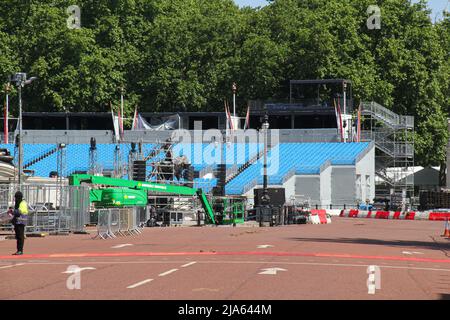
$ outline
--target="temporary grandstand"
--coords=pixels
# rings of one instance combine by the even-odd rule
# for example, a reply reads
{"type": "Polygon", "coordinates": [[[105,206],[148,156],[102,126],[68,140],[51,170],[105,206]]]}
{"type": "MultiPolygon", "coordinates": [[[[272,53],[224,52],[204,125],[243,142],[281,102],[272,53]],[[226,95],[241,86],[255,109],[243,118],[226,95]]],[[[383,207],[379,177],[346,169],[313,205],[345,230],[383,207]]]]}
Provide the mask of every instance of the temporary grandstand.
{"type": "MultiPolygon", "coordinates": [[[[290,138],[284,141],[284,133],[282,129],[279,135],[281,140],[268,150],[269,172],[269,187],[286,187],[286,197],[309,198],[312,205],[325,206],[351,206],[374,198],[374,143],[303,142],[300,134],[297,142],[292,142],[292,135],[285,135],[290,138]],[[277,166],[276,170],[271,174],[270,166],[277,166]]],[[[55,131],[53,136],[48,136],[43,132],[26,131],[24,149],[24,167],[32,177],[69,176],[76,173],[87,173],[90,169],[90,139],[95,138],[97,142],[97,158],[99,173],[113,177],[115,165],[114,161],[118,146],[113,143],[111,134],[93,131],[83,137],[78,131],[62,132],[55,131]],[[64,173],[57,169],[61,143],[65,146],[66,160],[64,173]],[[48,143],[29,143],[43,140],[48,143]]],[[[174,157],[185,157],[196,171],[195,186],[201,187],[208,193],[217,185],[217,179],[214,175],[214,170],[223,158],[213,156],[222,150],[227,169],[227,176],[225,190],[227,195],[246,195],[252,202],[253,188],[262,186],[263,147],[262,143],[242,143],[234,141],[225,144],[204,141],[200,143],[176,143],[171,147],[174,157]],[[211,160],[204,156],[211,154],[211,160]]],[[[148,171],[148,180],[156,180],[155,176],[151,177],[152,165],[158,163],[166,156],[162,151],[160,143],[147,143],[148,139],[153,140],[153,137],[146,137],[146,133],[141,133],[142,148],[142,153],[146,156],[151,155],[148,171]]],[[[132,148],[129,143],[119,144],[121,157],[125,167],[132,148]]],[[[17,151],[14,144],[4,144],[0,148],[8,149],[13,156],[17,151]]],[[[125,132],[125,140],[131,139],[137,132],[125,132]]],[[[122,176],[128,179],[128,173],[125,169],[122,176]]]]}
{"type": "MultiPolygon", "coordinates": [[[[362,103],[361,110],[364,118],[360,121],[364,126],[361,137],[355,138],[356,122],[354,103],[351,97],[351,81],[332,80],[292,81],[290,101],[285,103],[263,102],[251,102],[250,130],[229,130],[225,124],[227,120],[224,114],[216,113],[206,114],[180,113],[180,128],[173,130],[125,130],[119,140],[114,130],[105,129],[100,125],[100,130],[36,130],[29,121],[22,133],[24,148],[23,168],[28,177],[26,181],[40,177],[64,186],[67,177],[73,174],[86,173],[133,180],[133,166],[142,160],[146,168],[141,180],[174,184],[189,184],[211,194],[217,188],[222,188],[227,196],[246,196],[250,208],[254,200],[254,189],[263,187],[264,142],[261,127],[261,116],[266,113],[271,127],[267,132],[268,188],[284,188],[286,201],[305,202],[312,206],[326,208],[352,207],[362,203],[372,202],[376,196],[395,197],[405,202],[405,197],[413,196],[413,184],[410,179],[405,179],[414,163],[413,117],[399,116],[375,103],[362,103]],[[212,130],[190,130],[193,123],[203,117],[216,118],[205,127],[216,124],[212,130]],[[305,98],[304,90],[298,89],[296,85],[317,86],[312,92],[318,96],[313,99],[305,98]],[[388,167],[398,167],[400,176],[390,180],[385,173],[388,167]],[[343,106],[342,121],[337,124],[338,113],[332,104],[343,106]],[[218,178],[219,165],[224,165],[225,177],[223,181],[218,178]],[[179,136],[187,136],[193,138],[185,140],[179,136]],[[379,185],[374,184],[384,178],[379,185]]],[[[12,164],[5,164],[1,181],[8,183],[17,178],[17,172],[12,164]]],[[[18,159],[18,150],[15,143],[0,145],[14,159],[18,159]]],[[[65,124],[74,122],[65,113],[65,124]]],[[[76,121],[83,123],[81,115],[76,117],[76,121]]],[[[16,141],[12,133],[9,141],[16,141]]],[[[54,115],[42,114],[41,118],[54,115]]]]}

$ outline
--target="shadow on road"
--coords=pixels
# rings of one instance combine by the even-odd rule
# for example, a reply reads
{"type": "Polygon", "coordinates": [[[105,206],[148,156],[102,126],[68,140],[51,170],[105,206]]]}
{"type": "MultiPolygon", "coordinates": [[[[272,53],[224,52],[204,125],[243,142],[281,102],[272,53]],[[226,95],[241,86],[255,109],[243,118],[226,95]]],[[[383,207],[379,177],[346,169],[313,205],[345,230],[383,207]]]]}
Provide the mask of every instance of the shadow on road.
{"type": "Polygon", "coordinates": [[[373,245],[390,246],[406,248],[407,247],[427,249],[434,250],[450,250],[450,244],[419,241],[390,240],[371,239],[359,238],[338,238],[334,239],[320,238],[300,238],[297,237],[293,238],[289,238],[289,240],[299,241],[306,242],[331,243],[355,244],[368,245],[373,245]]]}

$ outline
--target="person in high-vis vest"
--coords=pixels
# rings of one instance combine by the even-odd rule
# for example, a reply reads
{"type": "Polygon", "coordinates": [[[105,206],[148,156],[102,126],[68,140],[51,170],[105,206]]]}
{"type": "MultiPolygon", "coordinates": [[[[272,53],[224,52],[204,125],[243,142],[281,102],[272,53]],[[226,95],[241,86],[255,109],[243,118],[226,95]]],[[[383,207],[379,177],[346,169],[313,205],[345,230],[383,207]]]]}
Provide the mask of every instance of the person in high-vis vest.
{"type": "Polygon", "coordinates": [[[28,206],[27,201],[23,200],[23,196],[22,192],[18,191],[15,194],[15,205],[12,211],[13,218],[11,222],[13,224],[15,232],[17,243],[17,252],[12,255],[23,255],[23,250],[25,238],[25,228],[27,224],[28,216],[28,206]]]}

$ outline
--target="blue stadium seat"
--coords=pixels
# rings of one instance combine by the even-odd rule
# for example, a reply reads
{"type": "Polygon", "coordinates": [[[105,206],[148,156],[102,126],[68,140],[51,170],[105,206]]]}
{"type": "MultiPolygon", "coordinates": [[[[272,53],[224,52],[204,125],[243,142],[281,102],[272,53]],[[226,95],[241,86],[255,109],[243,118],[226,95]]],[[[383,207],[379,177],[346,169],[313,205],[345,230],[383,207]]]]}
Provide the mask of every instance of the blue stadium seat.
{"type": "MultiPolygon", "coordinates": [[[[319,174],[322,165],[329,161],[334,165],[355,165],[357,156],[369,146],[370,143],[283,143],[277,145],[268,152],[268,183],[272,185],[281,185],[285,177],[291,172],[295,172],[295,174],[319,174]],[[278,169],[270,173],[271,164],[278,165],[278,169]]],[[[242,194],[247,185],[256,179],[258,184],[263,184],[263,160],[262,158],[241,173],[227,184],[226,189],[226,194],[242,194]]]]}
{"type": "MultiPolygon", "coordinates": [[[[280,185],[289,173],[302,174],[319,174],[321,166],[329,161],[333,165],[354,165],[359,154],[369,147],[369,143],[281,143],[271,149],[268,154],[269,168],[268,182],[272,185],[280,185]],[[270,168],[274,163],[278,170],[270,173],[270,168]]],[[[209,166],[216,167],[221,161],[220,146],[206,143],[197,143],[185,144],[181,143],[174,146],[173,151],[173,157],[185,155],[197,171],[209,166]]],[[[222,148],[228,168],[234,165],[240,167],[263,150],[262,144],[252,144],[237,143],[224,145],[222,148]]],[[[226,185],[226,194],[242,194],[245,187],[256,180],[259,185],[263,183],[263,157],[243,171],[226,185]]],[[[67,146],[66,153],[66,173],[70,175],[76,171],[89,171],[89,144],[72,144],[67,146]]],[[[97,159],[103,170],[114,170],[114,151],[116,146],[112,144],[97,144],[97,159]]],[[[50,172],[57,170],[57,152],[31,165],[28,169],[34,170],[36,176],[48,177],[50,172]]],[[[24,165],[56,147],[54,144],[24,144],[24,165]]],[[[199,178],[194,180],[194,185],[200,187],[207,192],[211,191],[213,187],[217,185],[217,179],[205,179],[199,178]]],[[[129,153],[132,148],[128,145],[121,145],[121,155],[123,163],[127,163],[129,153]]],[[[143,151],[144,155],[148,154],[155,148],[155,144],[143,144],[143,151]]],[[[14,144],[2,144],[0,148],[7,148],[14,156],[14,144]]],[[[158,153],[150,161],[162,161],[165,153],[158,153]]]]}

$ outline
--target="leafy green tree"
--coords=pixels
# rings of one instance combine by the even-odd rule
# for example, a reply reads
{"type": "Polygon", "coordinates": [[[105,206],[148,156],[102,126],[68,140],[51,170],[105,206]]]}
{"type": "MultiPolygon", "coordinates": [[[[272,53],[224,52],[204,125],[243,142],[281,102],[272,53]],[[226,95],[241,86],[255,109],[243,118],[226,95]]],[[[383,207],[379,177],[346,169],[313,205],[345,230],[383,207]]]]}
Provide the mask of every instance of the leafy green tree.
{"type": "Polygon", "coordinates": [[[67,0],[10,0],[0,2],[0,75],[2,84],[11,73],[23,71],[40,79],[24,91],[25,111],[109,111],[109,103],[119,105],[120,87],[124,86],[126,94],[125,115],[130,116],[136,106],[141,111],[223,111],[223,99],[231,99],[231,83],[238,83],[238,111],[243,114],[248,99],[266,99],[284,100],[289,96],[289,79],[346,78],[353,81],[355,100],[374,100],[398,113],[416,116],[416,158],[419,165],[436,165],[444,162],[447,139],[447,118],[450,108],[450,19],[448,15],[440,22],[432,24],[425,0],[413,4],[408,0],[377,0],[381,13],[381,30],[368,30],[366,23],[368,18],[367,9],[373,0],[274,0],[261,9],[238,8],[233,0],[77,0],[81,10],[81,29],[68,29],[66,9],[74,2],[67,0]]]}

